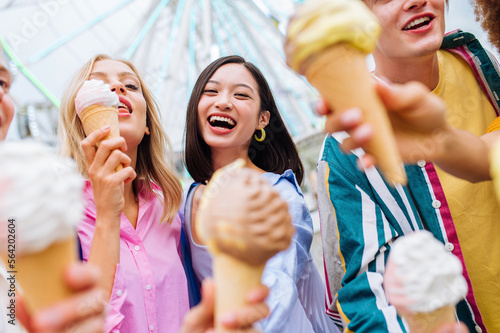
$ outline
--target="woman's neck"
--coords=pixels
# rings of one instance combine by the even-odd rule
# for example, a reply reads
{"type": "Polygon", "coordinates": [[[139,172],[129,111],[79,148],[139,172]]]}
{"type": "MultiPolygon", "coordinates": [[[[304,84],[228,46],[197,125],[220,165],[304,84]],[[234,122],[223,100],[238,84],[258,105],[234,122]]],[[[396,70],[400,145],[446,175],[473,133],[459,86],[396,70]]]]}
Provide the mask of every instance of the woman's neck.
{"type": "Polygon", "coordinates": [[[222,168],[240,158],[245,161],[245,166],[249,168],[254,169],[260,172],[264,173],[265,171],[256,166],[251,160],[248,154],[248,149],[241,150],[229,149],[212,149],[211,152],[212,164],[215,171],[222,168]]]}
{"type": "Polygon", "coordinates": [[[136,170],[136,166],[138,150],[138,147],[133,148],[129,148],[129,146],[127,150],[125,153],[131,160],[130,166],[135,170],[136,170]]]}

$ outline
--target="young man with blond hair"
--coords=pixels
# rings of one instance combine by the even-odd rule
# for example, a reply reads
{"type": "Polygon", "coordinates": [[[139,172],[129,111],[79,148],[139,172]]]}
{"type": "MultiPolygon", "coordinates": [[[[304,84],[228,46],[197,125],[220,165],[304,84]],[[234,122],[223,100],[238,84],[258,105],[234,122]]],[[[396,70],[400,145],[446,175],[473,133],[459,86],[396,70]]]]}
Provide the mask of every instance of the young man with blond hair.
{"type": "Polygon", "coordinates": [[[488,155],[490,146],[499,133],[485,134],[488,127],[498,115],[500,108],[498,104],[498,69],[472,35],[460,32],[444,37],[446,0],[363,0],[382,24],[382,34],[373,55],[376,66],[375,75],[386,81],[405,86],[392,88],[400,95],[391,94],[390,88],[379,87],[386,105],[398,112],[390,112],[399,143],[410,135],[416,145],[399,145],[404,160],[412,165],[407,165],[408,185],[393,188],[385,183],[376,169],[367,167],[364,173],[357,169],[356,156],[343,154],[341,147],[352,149],[366,143],[375,129],[366,126],[360,116],[355,110],[334,119],[327,130],[347,130],[352,136],[345,141],[339,134],[326,138],[318,166],[320,183],[318,193],[327,276],[328,298],[328,312],[350,332],[405,332],[407,328],[393,306],[388,305],[382,285],[385,264],[394,240],[417,229],[427,229],[461,260],[469,287],[465,300],[456,305],[458,318],[466,324],[471,332],[500,331],[500,263],[496,259],[500,254],[500,224],[496,220],[500,211],[490,179],[488,155]],[[400,89],[407,89],[409,85],[422,93],[432,91],[446,103],[446,121],[435,122],[439,117],[433,110],[424,108],[420,113],[406,113],[404,96],[400,89]],[[426,131],[428,135],[417,137],[426,131]]]}

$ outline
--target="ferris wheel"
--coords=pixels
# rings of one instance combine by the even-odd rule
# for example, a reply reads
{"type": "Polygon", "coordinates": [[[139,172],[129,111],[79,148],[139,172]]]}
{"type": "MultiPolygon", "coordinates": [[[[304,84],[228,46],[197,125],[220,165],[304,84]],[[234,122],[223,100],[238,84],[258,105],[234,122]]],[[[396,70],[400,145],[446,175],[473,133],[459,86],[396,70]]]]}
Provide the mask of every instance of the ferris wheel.
{"type": "Polygon", "coordinates": [[[0,0],[0,40],[7,57],[11,59],[11,67],[15,75],[15,82],[11,93],[18,107],[18,119],[21,136],[34,136],[46,141],[53,141],[60,96],[73,73],[92,56],[100,53],[131,60],[138,68],[158,100],[161,108],[163,123],[176,151],[181,151],[187,102],[197,76],[210,62],[221,56],[236,54],[255,64],[264,74],[268,80],[288,128],[297,142],[320,133],[319,119],[312,112],[313,104],[317,97],[315,90],[300,76],[287,67],[282,47],[288,19],[298,1],[286,0],[90,0],[54,0],[46,1],[24,0],[0,0]]]}

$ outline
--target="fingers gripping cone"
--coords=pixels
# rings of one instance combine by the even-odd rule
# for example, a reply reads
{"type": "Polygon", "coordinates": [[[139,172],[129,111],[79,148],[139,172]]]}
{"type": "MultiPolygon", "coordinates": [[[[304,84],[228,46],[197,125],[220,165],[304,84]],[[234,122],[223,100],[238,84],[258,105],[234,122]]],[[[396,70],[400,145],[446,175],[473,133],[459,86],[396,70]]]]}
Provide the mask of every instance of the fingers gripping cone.
{"type": "Polygon", "coordinates": [[[374,137],[366,149],[377,158],[381,172],[389,184],[406,183],[406,177],[402,161],[398,151],[393,132],[386,110],[377,93],[366,63],[366,58],[375,46],[381,28],[370,10],[360,0],[312,0],[299,7],[289,25],[285,47],[288,64],[306,77],[328,103],[331,109],[338,113],[354,107],[360,108],[366,121],[374,126],[374,137]]]}
{"type": "MultiPolygon", "coordinates": [[[[237,231],[239,225],[246,223],[242,230],[247,230],[246,225],[253,220],[260,222],[269,217],[258,213],[259,207],[251,206],[259,195],[260,187],[263,191],[272,190],[270,185],[262,181],[258,173],[243,167],[244,163],[241,159],[217,171],[212,177],[205,190],[201,199],[196,217],[196,232],[207,245],[213,256],[213,276],[216,289],[215,308],[216,330],[222,332],[228,332],[218,325],[217,318],[228,311],[241,308],[247,304],[246,300],[248,293],[261,285],[261,278],[267,260],[273,255],[289,245],[290,239],[287,246],[273,252],[262,252],[251,240],[245,239],[251,231],[244,235],[237,231]]],[[[291,224],[286,203],[284,210],[280,212],[291,226],[291,224]]],[[[275,214],[274,218],[281,215],[275,214]]],[[[277,200],[281,200],[277,195],[277,200]]]]}
{"type": "Polygon", "coordinates": [[[327,101],[332,110],[341,112],[350,108],[357,107],[362,110],[364,119],[374,127],[375,131],[373,139],[368,145],[367,150],[375,156],[379,164],[379,168],[387,181],[391,184],[406,183],[406,178],[402,162],[398,152],[392,128],[384,106],[376,92],[373,81],[367,67],[366,60],[366,54],[358,49],[351,47],[346,43],[341,43],[319,53],[304,71],[307,79],[327,101]]]}

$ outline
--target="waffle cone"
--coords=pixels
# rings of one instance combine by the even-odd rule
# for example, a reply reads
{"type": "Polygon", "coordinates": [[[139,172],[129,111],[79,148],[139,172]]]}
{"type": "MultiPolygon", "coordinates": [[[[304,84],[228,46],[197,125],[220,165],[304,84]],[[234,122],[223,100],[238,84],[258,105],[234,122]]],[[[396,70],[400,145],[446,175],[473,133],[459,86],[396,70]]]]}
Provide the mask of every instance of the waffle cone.
{"type": "Polygon", "coordinates": [[[25,255],[19,258],[16,263],[16,267],[17,273],[16,278],[22,290],[24,300],[27,306],[28,311],[32,313],[55,303],[71,295],[72,291],[68,289],[63,279],[64,270],[73,262],[77,260],[77,246],[75,237],[72,237],[66,241],[55,243],[43,251],[29,255],[25,255]]]}
{"type": "Polygon", "coordinates": [[[455,314],[455,309],[453,305],[449,305],[439,308],[431,312],[425,313],[424,312],[416,313],[404,314],[402,315],[407,322],[409,326],[411,333],[428,333],[435,332],[439,328],[445,324],[452,324],[457,322],[455,314]]]}
{"type": "Polygon", "coordinates": [[[331,109],[340,112],[356,106],[362,110],[365,121],[373,125],[375,130],[374,137],[368,145],[366,150],[375,156],[381,172],[388,183],[392,185],[397,183],[406,184],[406,177],[402,161],[397,148],[392,128],[384,106],[377,93],[366,63],[366,54],[346,43],[340,43],[326,49],[306,62],[303,67],[307,79],[319,92],[329,105],[331,109]]]}
{"type": "MultiPolygon", "coordinates": [[[[213,277],[216,288],[215,311],[215,318],[219,318],[221,314],[231,310],[239,309],[247,305],[246,299],[249,292],[261,286],[261,278],[265,264],[257,266],[251,265],[236,258],[222,253],[216,253],[213,258],[213,277]]],[[[226,329],[219,326],[218,321],[216,321],[216,327],[217,332],[234,332],[226,329]]]]}
{"type": "MultiPolygon", "coordinates": [[[[79,115],[83,125],[84,131],[87,136],[93,132],[107,125],[111,126],[110,133],[102,140],[105,140],[116,137],[120,135],[119,131],[118,118],[118,108],[114,107],[105,106],[97,105],[93,105],[84,109],[79,115]]],[[[116,172],[120,170],[124,167],[120,165],[116,168],[116,172]]]]}
{"type": "Polygon", "coordinates": [[[118,117],[118,109],[115,107],[110,107],[98,105],[92,105],[92,106],[85,108],[79,115],[83,125],[86,136],[90,134],[94,131],[103,127],[107,125],[111,125],[111,130],[108,136],[103,140],[119,136],[118,117]]]}

